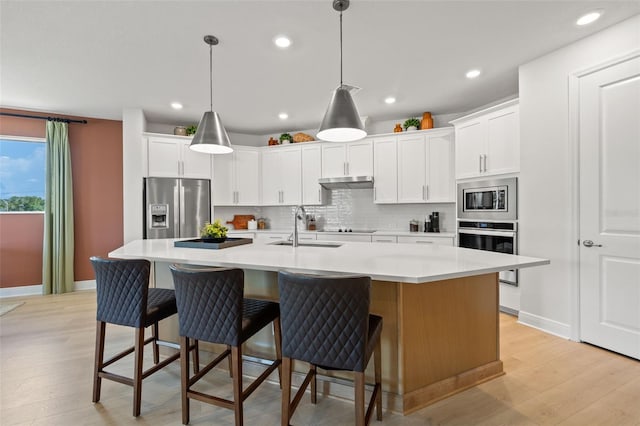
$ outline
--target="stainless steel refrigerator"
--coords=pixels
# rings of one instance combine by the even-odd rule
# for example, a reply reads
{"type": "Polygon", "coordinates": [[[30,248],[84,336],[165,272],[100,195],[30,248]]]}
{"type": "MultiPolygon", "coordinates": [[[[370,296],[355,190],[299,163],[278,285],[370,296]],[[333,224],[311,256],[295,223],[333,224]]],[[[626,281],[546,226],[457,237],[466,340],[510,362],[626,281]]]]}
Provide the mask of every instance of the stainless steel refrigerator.
{"type": "Polygon", "coordinates": [[[210,221],[211,208],[210,195],[210,179],[160,178],[150,177],[144,179],[143,205],[144,209],[144,227],[143,238],[147,239],[168,238],[185,238],[198,237],[200,229],[205,223],[210,221]]]}

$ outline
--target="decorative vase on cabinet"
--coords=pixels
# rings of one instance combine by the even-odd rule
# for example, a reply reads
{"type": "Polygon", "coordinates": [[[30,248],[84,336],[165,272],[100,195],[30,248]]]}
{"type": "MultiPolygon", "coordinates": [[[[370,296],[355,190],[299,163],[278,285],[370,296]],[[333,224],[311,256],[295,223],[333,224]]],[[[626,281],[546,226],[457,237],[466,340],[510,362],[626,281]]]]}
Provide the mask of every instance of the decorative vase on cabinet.
{"type": "Polygon", "coordinates": [[[422,117],[420,129],[422,130],[429,129],[433,128],[433,119],[430,112],[425,112],[422,117]]]}

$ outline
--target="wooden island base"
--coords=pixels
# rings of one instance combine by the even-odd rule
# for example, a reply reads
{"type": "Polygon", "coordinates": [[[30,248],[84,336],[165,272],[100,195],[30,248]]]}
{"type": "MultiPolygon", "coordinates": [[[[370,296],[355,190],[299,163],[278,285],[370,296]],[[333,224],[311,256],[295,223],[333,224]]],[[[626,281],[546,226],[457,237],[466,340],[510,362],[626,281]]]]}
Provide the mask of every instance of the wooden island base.
{"type": "MultiPolygon", "coordinates": [[[[386,281],[372,281],[371,312],[383,316],[382,350],[383,398],[385,406],[392,411],[407,414],[461,391],[504,374],[499,352],[498,297],[498,273],[485,274],[418,284],[386,281]]],[[[278,300],[277,272],[245,270],[245,294],[249,297],[256,297],[278,300]]],[[[343,386],[341,378],[351,378],[349,374],[327,371],[327,375],[338,379],[318,384],[320,392],[353,399],[353,389],[343,386]]],[[[247,343],[246,353],[272,355],[273,344],[271,332],[263,330],[253,341],[247,343]]],[[[155,262],[155,278],[157,287],[173,287],[167,263],[155,262]]],[[[374,377],[371,364],[367,370],[367,377],[374,377]]],[[[252,367],[248,364],[245,372],[252,374],[252,367]]],[[[304,371],[302,363],[295,370],[304,371]]],[[[177,329],[177,323],[171,327],[177,329]]]]}

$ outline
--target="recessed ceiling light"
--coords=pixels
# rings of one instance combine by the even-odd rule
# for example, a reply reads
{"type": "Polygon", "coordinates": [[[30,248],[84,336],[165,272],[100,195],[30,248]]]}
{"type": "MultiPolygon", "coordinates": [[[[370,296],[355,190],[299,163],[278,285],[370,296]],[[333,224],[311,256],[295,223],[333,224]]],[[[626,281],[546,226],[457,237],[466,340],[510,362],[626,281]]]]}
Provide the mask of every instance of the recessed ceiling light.
{"type": "Polygon", "coordinates": [[[577,25],[582,26],[587,25],[599,19],[603,12],[599,11],[593,11],[591,12],[586,14],[580,17],[576,22],[577,25]]]}
{"type": "Polygon", "coordinates": [[[178,110],[182,109],[183,107],[183,105],[181,103],[177,102],[172,102],[171,105],[172,108],[178,110]]]}
{"type": "Polygon", "coordinates": [[[278,117],[282,120],[286,120],[288,118],[288,114],[284,112],[283,112],[278,115],[278,117]]]}
{"type": "Polygon", "coordinates": [[[285,49],[283,48],[287,48],[291,45],[291,41],[288,37],[284,36],[279,36],[274,39],[274,43],[279,47],[285,49]]]}
{"type": "Polygon", "coordinates": [[[384,102],[387,104],[392,104],[396,102],[396,98],[394,97],[389,97],[385,98],[384,102]]]}
{"type": "Polygon", "coordinates": [[[477,77],[481,74],[481,71],[477,69],[472,69],[474,70],[471,70],[466,73],[466,77],[470,79],[473,79],[477,77]]]}

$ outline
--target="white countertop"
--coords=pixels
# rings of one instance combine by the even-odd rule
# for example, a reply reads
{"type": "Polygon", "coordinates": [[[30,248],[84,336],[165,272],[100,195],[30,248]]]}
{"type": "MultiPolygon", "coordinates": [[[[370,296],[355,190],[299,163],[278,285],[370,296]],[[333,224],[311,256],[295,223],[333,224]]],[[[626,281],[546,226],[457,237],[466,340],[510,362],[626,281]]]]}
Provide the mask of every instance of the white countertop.
{"type": "Polygon", "coordinates": [[[255,240],[250,244],[216,250],[173,247],[175,239],[155,239],[151,240],[135,240],[109,253],[110,258],[144,258],[155,261],[240,268],[267,271],[287,270],[304,273],[339,273],[368,275],[375,280],[420,283],[484,274],[506,270],[550,264],[549,260],[440,245],[396,244],[347,242],[336,248],[279,246],[255,240]]]}

